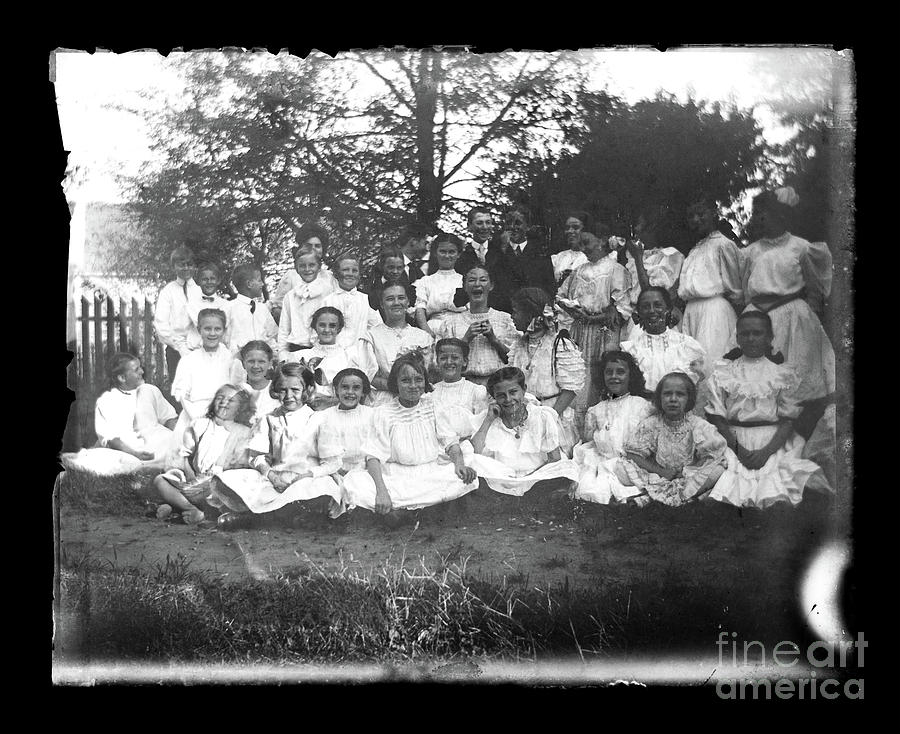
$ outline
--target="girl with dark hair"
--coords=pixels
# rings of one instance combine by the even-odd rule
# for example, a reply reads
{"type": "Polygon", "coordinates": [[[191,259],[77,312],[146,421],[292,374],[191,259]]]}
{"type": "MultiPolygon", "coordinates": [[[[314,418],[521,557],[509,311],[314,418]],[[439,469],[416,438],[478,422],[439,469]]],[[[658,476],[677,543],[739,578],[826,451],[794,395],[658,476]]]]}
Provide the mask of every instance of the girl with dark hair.
{"type": "Polygon", "coordinates": [[[518,367],[503,367],[487,380],[487,388],[492,400],[480,426],[471,439],[475,452],[470,464],[491,489],[503,494],[522,496],[538,482],[560,478],[577,479],[578,469],[574,461],[563,457],[561,449],[562,433],[559,418],[552,408],[531,404],[526,399],[526,383],[524,374],[518,367]]]}
{"type": "Polygon", "coordinates": [[[476,472],[465,464],[458,437],[453,430],[447,415],[431,398],[425,362],[420,354],[414,352],[397,357],[386,383],[393,399],[388,403],[374,409],[373,432],[364,447],[367,469],[350,471],[343,479],[344,497],[348,508],[361,507],[383,514],[396,510],[421,508],[457,499],[478,487],[476,472]]]}
{"type": "Polygon", "coordinates": [[[487,409],[488,399],[486,388],[482,385],[463,378],[470,354],[469,346],[464,340],[453,338],[439,339],[435,346],[435,361],[441,380],[433,385],[433,398],[438,405],[449,413],[454,431],[462,439],[469,439],[474,431],[472,424],[473,417],[487,409]]]}
{"type": "Polygon", "coordinates": [[[509,354],[509,364],[522,370],[532,394],[545,406],[552,407],[560,419],[562,428],[561,447],[566,456],[570,458],[572,448],[578,440],[573,403],[577,394],[583,389],[585,380],[585,366],[580,349],[570,338],[567,331],[558,329],[550,295],[541,289],[529,287],[518,290],[512,299],[514,325],[522,334],[516,341],[509,354]]]}
{"type": "Polygon", "coordinates": [[[573,498],[604,504],[623,502],[641,493],[636,487],[624,485],[616,472],[619,460],[625,458],[625,444],[641,422],[653,412],[653,407],[647,396],[643,374],[633,356],[626,351],[612,350],[605,353],[601,359],[599,370],[603,382],[599,391],[601,400],[587,411],[583,435],[585,441],[574,448],[574,458],[581,468],[573,498]]]}
{"type": "Polygon", "coordinates": [[[639,496],[634,499],[639,504],[644,504],[651,499],[670,506],[679,506],[700,496],[712,487],[725,469],[725,440],[708,421],[690,413],[696,402],[697,390],[691,378],[684,373],[672,372],[661,379],[654,394],[654,402],[657,412],[644,419],[626,442],[624,449],[626,457],[617,464],[617,476],[623,485],[637,487],[646,493],[645,497],[639,496]]]}
{"type": "Polygon", "coordinates": [[[271,382],[270,377],[274,359],[274,353],[266,341],[259,340],[252,340],[243,345],[239,353],[239,361],[235,360],[232,372],[231,383],[240,385],[242,389],[250,395],[256,408],[251,426],[255,427],[263,417],[279,407],[280,402],[270,395],[271,382]]]}
{"type": "Polygon", "coordinates": [[[373,269],[367,287],[367,295],[370,307],[380,314],[382,290],[390,285],[402,285],[405,290],[409,304],[414,304],[416,300],[416,294],[415,287],[409,283],[409,279],[405,271],[405,264],[404,253],[400,249],[392,247],[383,248],[373,269]]]}
{"type": "Polygon", "coordinates": [[[433,337],[443,321],[451,314],[459,312],[462,308],[454,305],[454,297],[458,289],[463,287],[463,277],[453,268],[463,248],[463,242],[453,234],[442,234],[437,236],[432,244],[433,266],[429,268],[429,274],[421,277],[415,283],[416,292],[415,321],[418,327],[433,337]]]}
{"type": "Polygon", "coordinates": [[[507,363],[508,354],[518,335],[511,316],[506,312],[489,307],[489,296],[493,289],[493,278],[484,266],[475,266],[463,275],[463,286],[467,299],[467,306],[458,313],[448,314],[438,329],[438,338],[454,337],[467,342],[469,351],[464,377],[469,381],[484,385],[490,375],[507,363]]]}
{"type": "Polygon", "coordinates": [[[362,448],[370,438],[373,425],[374,413],[372,408],[363,404],[371,389],[369,381],[363,372],[355,368],[347,368],[339,371],[333,378],[332,387],[339,404],[322,411],[315,432],[316,453],[323,466],[332,466],[331,476],[342,476],[353,469],[364,470],[366,458],[362,448]]]}
{"type": "Polygon", "coordinates": [[[593,220],[587,212],[577,210],[567,213],[564,230],[566,248],[551,256],[557,287],[561,284],[575,268],[587,262],[588,260],[582,249],[581,232],[593,232],[594,227],[593,220]]]}
{"type": "Polygon", "coordinates": [[[316,394],[311,405],[314,410],[323,410],[337,404],[337,399],[334,393],[332,382],[337,373],[350,366],[352,353],[339,344],[338,340],[345,326],[344,316],[340,310],[331,306],[323,306],[313,313],[310,324],[315,336],[315,345],[309,349],[295,354],[303,355],[301,360],[311,369],[316,377],[316,394]]]}
{"type": "Polygon", "coordinates": [[[746,248],[743,284],[748,302],[747,310],[765,311],[772,319],[774,348],[783,353],[787,363],[793,366],[800,380],[796,393],[797,400],[803,402],[824,397],[835,391],[834,351],[818,317],[807,301],[811,300],[818,305],[830,292],[832,276],[832,257],[824,242],[811,243],[790,233],[788,226],[799,198],[791,187],[758,195],[753,202],[753,224],[762,237],[746,248]]]}
{"type": "Polygon", "coordinates": [[[314,435],[318,420],[309,403],[315,391],[314,375],[303,365],[294,362],[279,365],[272,381],[271,394],[280,400],[281,406],[262,419],[254,431],[248,445],[250,469],[237,469],[221,473],[213,482],[213,497],[210,501],[214,506],[227,509],[218,519],[220,528],[229,530],[249,525],[252,515],[271,512],[296,502],[312,503],[316,506],[328,507],[333,518],[342,512],[340,507],[341,491],[330,475],[333,469],[331,465],[321,466],[315,451],[314,435]]]}
{"type": "Polygon", "coordinates": [[[202,508],[211,494],[213,477],[227,470],[248,466],[248,444],[251,433],[250,423],[254,410],[251,397],[235,385],[225,384],[218,389],[204,416],[194,421],[185,432],[180,450],[167,470],[153,480],[154,499],[163,501],[157,508],[157,518],[164,519],[177,510],[186,524],[196,524],[206,519],[202,508]]]}
{"type": "Polygon", "coordinates": [[[805,486],[831,491],[820,466],[802,457],[805,441],[795,433],[793,422],[802,412],[794,395],[799,382],[794,369],[772,352],[772,321],[761,311],[745,311],[738,319],[736,329],[738,348],[717,363],[709,381],[709,402],[706,407],[707,417],[727,442],[727,468],[710,494],[710,498],[738,506],[764,508],[779,502],[788,502],[795,506],[801,502],[805,486]]]}
{"type": "Polygon", "coordinates": [[[665,288],[652,286],[641,291],[636,304],[637,323],[641,326],[631,333],[632,339],[622,342],[621,349],[634,356],[647,382],[647,389],[653,391],[663,375],[676,371],[688,374],[698,385],[705,375],[706,354],[701,345],[695,339],[672,328],[672,307],[671,296],[665,288]]]}

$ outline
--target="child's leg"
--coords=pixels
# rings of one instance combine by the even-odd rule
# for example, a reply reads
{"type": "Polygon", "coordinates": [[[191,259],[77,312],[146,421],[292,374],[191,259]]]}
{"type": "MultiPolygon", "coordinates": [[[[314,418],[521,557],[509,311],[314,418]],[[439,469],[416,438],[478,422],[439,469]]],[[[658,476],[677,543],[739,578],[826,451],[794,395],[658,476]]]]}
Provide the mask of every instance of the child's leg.
{"type": "Polygon", "coordinates": [[[159,499],[163,502],[182,512],[187,512],[196,509],[169,480],[165,474],[160,474],[153,481],[153,486],[159,499]]]}

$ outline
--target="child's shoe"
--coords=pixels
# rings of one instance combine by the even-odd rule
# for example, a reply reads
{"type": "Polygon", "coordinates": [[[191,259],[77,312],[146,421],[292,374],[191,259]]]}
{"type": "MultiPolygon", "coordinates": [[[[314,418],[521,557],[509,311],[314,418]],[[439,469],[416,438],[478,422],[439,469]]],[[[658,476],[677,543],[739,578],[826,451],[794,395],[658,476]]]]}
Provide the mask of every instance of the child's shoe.
{"type": "Polygon", "coordinates": [[[163,520],[169,518],[173,512],[173,508],[168,504],[160,504],[156,510],[156,515],[157,519],[163,520]]]}
{"type": "Polygon", "coordinates": [[[192,508],[183,512],[182,515],[183,522],[188,525],[195,525],[201,522],[205,519],[204,513],[200,510],[196,508],[192,508]]]}

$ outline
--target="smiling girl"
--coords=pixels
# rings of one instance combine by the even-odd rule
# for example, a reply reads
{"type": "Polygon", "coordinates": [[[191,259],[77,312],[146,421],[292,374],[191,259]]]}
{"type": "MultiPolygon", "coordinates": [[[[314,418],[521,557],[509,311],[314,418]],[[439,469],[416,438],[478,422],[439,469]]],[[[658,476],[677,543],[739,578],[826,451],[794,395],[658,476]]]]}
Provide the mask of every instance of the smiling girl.
{"type": "Polygon", "coordinates": [[[383,514],[396,510],[421,508],[457,499],[478,487],[476,472],[465,464],[458,437],[454,432],[447,416],[426,393],[430,392],[424,360],[417,352],[397,357],[388,376],[387,386],[392,398],[391,403],[375,408],[373,433],[364,448],[367,457],[365,470],[350,471],[344,478],[345,501],[350,508],[357,506],[383,514]]]}
{"type": "Polygon", "coordinates": [[[460,312],[462,308],[454,305],[454,297],[457,290],[463,286],[463,278],[454,268],[463,246],[462,240],[451,234],[438,235],[431,247],[438,270],[415,281],[416,292],[415,320],[418,327],[433,337],[443,320],[452,313],[460,312]]]}
{"type": "MultiPolygon", "coordinates": [[[[682,505],[711,489],[725,468],[725,440],[709,422],[690,413],[696,402],[697,390],[691,378],[684,373],[672,372],[661,379],[654,394],[654,403],[657,413],[645,418],[625,444],[626,458],[618,463],[616,473],[623,485],[639,487],[651,499],[670,506],[682,505]]],[[[636,497],[640,505],[649,500],[636,497]]]]}
{"type": "Polygon", "coordinates": [[[805,486],[815,476],[813,484],[822,489],[830,490],[819,465],[802,457],[805,441],[794,432],[793,420],[799,416],[801,410],[795,396],[799,380],[793,368],[783,363],[781,355],[772,355],[772,323],[768,315],[759,311],[747,311],[738,317],[736,331],[738,347],[717,363],[709,380],[710,400],[706,410],[709,420],[726,440],[728,467],[710,494],[710,498],[738,506],[764,508],[778,502],[800,503],[805,486]]]}
{"type": "Polygon", "coordinates": [[[562,430],[557,415],[551,408],[526,402],[526,385],[524,372],[515,367],[505,367],[494,373],[488,381],[487,387],[492,399],[482,423],[471,439],[476,455],[470,459],[470,464],[491,489],[503,494],[522,496],[538,482],[566,477],[573,482],[578,476],[578,468],[575,462],[563,456],[561,449],[562,430]]]}
{"type": "Polygon", "coordinates": [[[251,396],[255,407],[255,411],[252,425],[256,426],[261,418],[279,407],[280,402],[270,394],[271,383],[270,374],[273,367],[274,353],[266,342],[259,340],[254,340],[246,343],[240,350],[240,363],[236,360],[232,369],[232,383],[237,384],[251,396]]]}
{"type": "Polygon", "coordinates": [[[636,487],[623,485],[616,472],[619,460],[625,458],[625,444],[641,422],[653,413],[653,406],[646,398],[645,382],[640,368],[632,355],[624,351],[612,350],[602,356],[599,369],[603,382],[600,392],[600,401],[587,411],[583,436],[586,441],[574,448],[574,458],[580,468],[577,486],[573,498],[604,504],[616,501],[623,502],[641,492],[636,487]]]}

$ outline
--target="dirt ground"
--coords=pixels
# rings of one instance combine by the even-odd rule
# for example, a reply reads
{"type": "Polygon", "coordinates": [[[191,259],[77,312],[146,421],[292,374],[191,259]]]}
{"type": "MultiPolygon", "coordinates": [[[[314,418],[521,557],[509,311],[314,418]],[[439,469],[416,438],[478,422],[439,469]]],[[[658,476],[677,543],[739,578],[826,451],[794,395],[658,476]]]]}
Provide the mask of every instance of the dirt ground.
{"type": "Polygon", "coordinates": [[[797,581],[811,553],[834,531],[839,512],[834,503],[812,496],[796,508],[777,506],[764,511],[739,509],[714,502],[700,502],[681,508],[604,506],[570,501],[564,489],[538,487],[522,498],[504,496],[483,488],[454,503],[413,513],[405,524],[391,528],[371,513],[359,509],[336,521],[313,517],[303,518],[296,528],[284,523],[263,522],[260,526],[231,532],[198,528],[135,514],[126,517],[104,516],[64,509],[60,521],[59,550],[63,559],[90,556],[121,568],[136,567],[150,570],[182,555],[193,569],[220,575],[227,580],[264,579],[275,571],[295,572],[310,569],[348,572],[370,577],[386,567],[426,568],[431,571],[462,565],[470,576],[545,589],[561,584],[571,587],[591,586],[601,580],[652,580],[666,577],[705,585],[764,580],[767,591],[788,600],[796,594],[797,581]]]}

